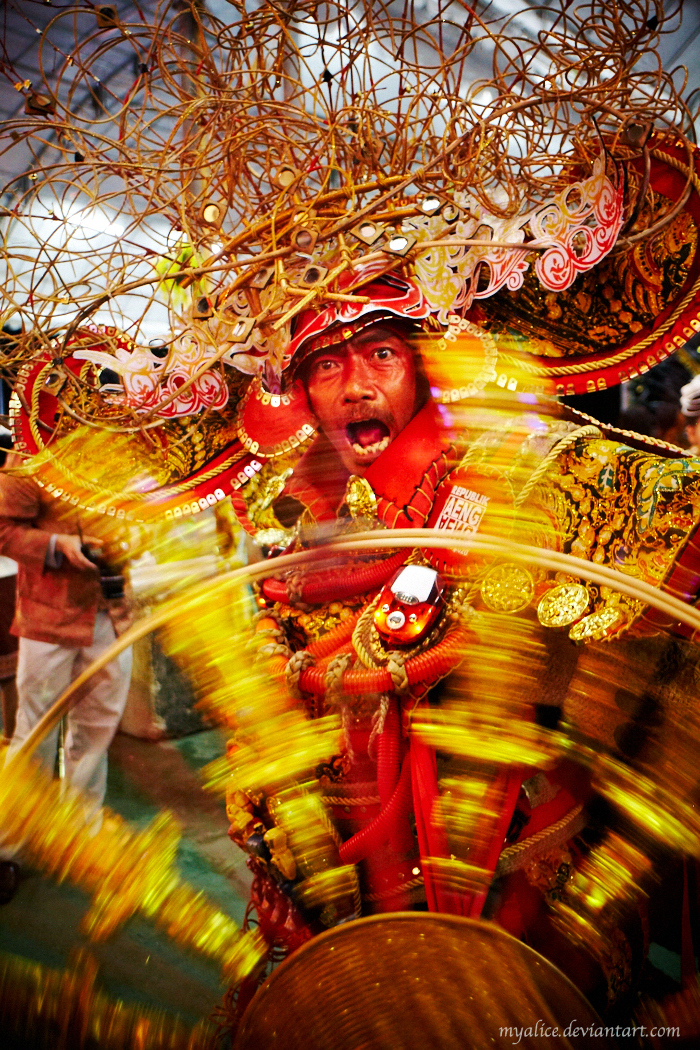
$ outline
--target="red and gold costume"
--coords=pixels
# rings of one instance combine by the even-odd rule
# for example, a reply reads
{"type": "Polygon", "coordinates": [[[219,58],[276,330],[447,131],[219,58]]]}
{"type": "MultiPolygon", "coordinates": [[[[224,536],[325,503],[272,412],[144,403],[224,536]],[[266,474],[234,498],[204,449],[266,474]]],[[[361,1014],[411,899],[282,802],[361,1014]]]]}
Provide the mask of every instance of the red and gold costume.
{"type": "MultiPolygon", "coordinates": [[[[509,561],[506,542],[526,543],[611,566],[691,600],[700,582],[700,564],[693,538],[700,516],[700,474],[692,461],[655,454],[638,441],[636,449],[584,419],[518,415],[512,400],[491,411],[475,403],[470,433],[459,432],[456,415],[428,398],[402,432],[360,477],[343,470],[323,432],[297,461],[275,503],[286,516],[288,551],[309,549],[331,538],[348,540],[359,532],[432,528],[463,538],[477,535],[506,543],[497,557],[424,544],[376,552],[351,549],[311,568],[271,575],[258,585],[257,645],[272,674],[311,720],[338,713],[343,727],[336,757],[317,768],[315,785],[325,813],[327,839],[321,869],[346,873],[330,905],[310,907],[301,884],[315,872],[298,853],[293,830],[277,799],[241,791],[234,772],[228,798],[231,837],[249,851],[255,876],[253,899],[265,935],[276,948],[288,952],[313,933],[348,917],[415,908],[491,919],[551,957],[585,989],[611,1002],[628,990],[644,944],[638,914],[606,934],[605,952],[574,953],[551,910],[568,901],[571,882],[594,842],[596,822],[586,808],[594,793],[587,770],[561,756],[542,769],[499,755],[493,737],[480,739],[479,717],[494,716],[552,729],[563,718],[606,751],[620,754],[615,732],[628,723],[622,712],[600,725],[601,704],[577,706],[577,690],[589,654],[571,641],[592,643],[593,654],[616,638],[638,638],[659,632],[659,614],[644,603],[568,575],[509,561]],[[437,614],[407,642],[393,644],[385,623],[391,582],[406,565],[435,570],[443,588],[437,614]],[[450,750],[449,736],[435,747],[426,728],[443,705],[457,727],[475,732],[476,750],[450,750]],[[517,675],[508,668],[516,653],[517,675]]],[[[239,516],[253,532],[243,493],[238,499],[239,516]]],[[[338,328],[330,324],[323,345],[338,341],[338,328]]],[[[282,531],[269,514],[265,536],[282,531]]]]}

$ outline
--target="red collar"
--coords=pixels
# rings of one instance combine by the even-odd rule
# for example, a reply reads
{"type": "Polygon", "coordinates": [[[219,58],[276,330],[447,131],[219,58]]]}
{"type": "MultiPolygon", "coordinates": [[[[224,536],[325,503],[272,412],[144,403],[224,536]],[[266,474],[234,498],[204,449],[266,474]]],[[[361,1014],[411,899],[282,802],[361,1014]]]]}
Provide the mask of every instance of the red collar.
{"type": "MultiPolygon", "coordinates": [[[[434,489],[447,472],[447,453],[450,447],[450,440],[444,431],[437,406],[430,399],[391,444],[368,469],[365,476],[377,497],[379,517],[390,527],[423,524],[433,500],[434,489]]],[[[285,491],[306,505],[317,521],[335,518],[344,498],[348,474],[325,435],[321,434],[297,465],[285,491]]]]}
{"type": "Polygon", "coordinates": [[[437,406],[429,399],[424,406],[378,459],[368,468],[365,478],[370,484],[378,499],[383,498],[400,507],[408,504],[430,467],[451,445],[443,429],[437,406]]]}

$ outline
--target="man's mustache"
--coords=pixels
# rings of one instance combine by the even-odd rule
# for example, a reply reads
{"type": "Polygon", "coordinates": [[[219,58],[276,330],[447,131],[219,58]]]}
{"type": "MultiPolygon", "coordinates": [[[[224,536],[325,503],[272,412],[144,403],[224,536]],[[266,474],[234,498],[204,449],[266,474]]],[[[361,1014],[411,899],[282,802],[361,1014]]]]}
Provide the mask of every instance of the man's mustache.
{"type": "Polygon", "coordinates": [[[395,428],[395,418],[392,412],[379,408],[364,407],[361,405],[352,406],[339,414],[338,424],[334,429],[344,429],[348,424],[373,420],[377,420],[386,425],[390,431],[395,428]]]}

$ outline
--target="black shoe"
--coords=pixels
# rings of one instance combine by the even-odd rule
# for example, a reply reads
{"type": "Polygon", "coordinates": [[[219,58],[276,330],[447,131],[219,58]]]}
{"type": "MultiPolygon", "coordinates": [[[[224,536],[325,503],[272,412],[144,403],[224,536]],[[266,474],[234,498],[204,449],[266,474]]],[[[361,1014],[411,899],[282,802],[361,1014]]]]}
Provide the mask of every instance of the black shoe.
{"type": "Polygon", "coordinates": [[[0,904],[4,904],[10,902],[13,898],[19,885],[20,877],[20,869],[18,864],[12,861],[0,861],[0,904]]]}

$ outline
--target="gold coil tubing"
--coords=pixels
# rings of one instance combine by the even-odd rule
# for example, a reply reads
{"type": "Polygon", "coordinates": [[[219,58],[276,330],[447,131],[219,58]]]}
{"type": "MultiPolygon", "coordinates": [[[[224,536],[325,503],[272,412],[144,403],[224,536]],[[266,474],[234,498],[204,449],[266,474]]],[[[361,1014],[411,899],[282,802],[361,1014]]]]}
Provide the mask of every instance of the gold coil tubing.
{"type": "MultiPolygon", "coordinates": [[[[568,903],[555,908],[567,936],[599,958],[608,950],[610,921],[623,918],[650,886],[652,863],[668,846],[698,855],[700,839],[692,810],[697,793],[692,754],[698,735],[692,704],[675,711],[662,730],[648,733],[651,751],[626,764],[613,757],[610,743],[590,747],[588,728],[572,708],[565,712],[564,732],[532,731],[521,718],[541,690],[546,657],[533,621],[488,614],[469,622],[482,641],[466,652],[461,672],[450,681],[440,717],[414,717],[413,732],[452,756],[443,773],[441,805],[448,820],[454,857],[433,872],[449,890],[476,892],[486,889],[485,871],[470,861],[470,850],[486,840],[500,807],[485,794],[494,767],[541,767],[562,753],[591,768],[598,788],[628,820],[628,825],[607,834],[576,877],[568,903]],[[667,782],[659,786],[654,769],[664,770],[667,782]]],[[[280,827],[289,829],[295,859],[302,873],[301,893],[310,903],[327,905],[327,920],[333,921],[333,908],[356,900],[354,870],[337,865],[334,833],[303,772],[336,751],[339,723],[310,723],[286,695],[283,686],[230,643],[247,632],[253,606],[238,586],[258,571],[253,566],[179,596],[150,622],[166,627],[163,646],[186,668],[195,682],[204,711],[235,731],[235,744],[228,759],[209,770],[211,785],[218,791],[228,780],[252,795],[266,795],[280,827]],[[286,738],[285,754],[278,746],[286,738]]],[[[134,834],[118,818],[108,814],[100,831],[92,837],[82,826],[81,802],[44,778],[25,761],[14,760],[0,775],[0,810],[3,832],[9,839],[25,837],[33,863],[55,878],[69,879],[95,895],[84,924],[94,938],[104,937],[136,910],[151,918],[176,940],[216,959],[232,983],[254,970],[261,956],[255,937],[241,936],[232,922],[179,880],[173,864],[178,832],[166,814],[144,831],[134,834]]],[[[507,556],[542,560],[606,578],[604,568],[511,544],[507,556]]],[[[602,671],[586,678],[584,658],[575,681],[581,711],[591,682],[599,682],[602,671]]],[[[355,535],[352,546],[402,543],[399,533],[386,537],[355,535]]],[[[632,681],[628,660],[606,672],[618,679],[632,681]]],[[[433,535],[414,530],[406,540],[439,543],[433,535]]],[[[477,541],[474,549],[500,548],[494,541],[477,541]]],[[[655,602],[671,600],[649,588],[655,602]]],[[[687,608],[682,615],[691,622],[698,614],[687,608]]],[[[640,581],[628,581],[645,597],[640,581]]]]}
{"type": "MultiPolygon", "coordinates": [[[[591,768],[599,790],[633,823],[592,851],[572,889],[572,900],[557,907],[564,933],[599,957],[606,951],[608,919],[625,915],[646,891],[652,877],[647,859],[663,852],[648,831],[657,826],[657,838],[678,849],[697,854],[699,842],[691,797],[683,801],[692,782],[692,751],[698,735],[691,706],[673,719],[663,739],[668,784],[659,786],[652,767],[623,763],[610,756],[611,745],[601,740],[591,749],[587,724],[575,723],[575,708],[565,709],[564,733],[529,727],[521,718],[533,698],[540,695],[545,657],[534,623],[506,616],[486,614],[471,623],[482,643],[466,653],[461,671],[449,682],[443,708],[424,717],[414,714],[412,732],[452,756],[441,782],[440,806],[447,822],[454,858],[434,863],[433,874],[449,890],[479,892],[486,888],[486,871],[469,860],[471,851],[487,840],[499,806],[485,794],[495,767],[543,767],[563,754],[591,768]],[[645,828],[641,845],[633,825],[645,828]]],[[[339,725],[308,722],[278,683],[230,644],[246,632],[253,606],[237,586],[258,571],[253,566],[178,597],[166,614],[156,613],[159,626],[169,622],[162,640],[167,651],[181,662],[196,684],[203,710],[235,731],[235,742],[229,756],[211,765],[207,775],[214,791],[229,786],[267,799],[293,838],[295,858],[305,878],[300,890],[308,900],[331,907],[351,897],[353,872],[337,865],[335,838],[303,772],[335,751],[339,725]]],[[[598,574],[611,585],[618,574],[551,553],[511,545],[507,554],[573,568],[583,576],[598,574]]],[[[586,658],[603,650],[583,650],[582,665],[569,690],[582,710],[587,696],[594,710],[601,705],[592,684],[601,682],[601,667],[594,676],[586,673],[586,658]]],[[[399,532],[389,538],[354,536],[352,546],[403,542],[399,532]]],[[[151,834],[159,852],[169,848],[168,820],[151,834]]],[[[659,604],[671,599],[630,579],[626,584],[659,604]]],[[[606,674],[632,682],[628,658],[606,674]]],[[[61,857],[60,835],[50,844],[53,817],[42,824],[51,850],[61,857]]],[[[49,810],[52,799],[42,782],[35,795],[49,810]]],[[[93,919],[96,929],[115,920],[99,914],[93,919]]],[[[475,541],[474,548],[499,549],[493,541],[475,541]]],[[[184,889],[169,902],[172,911],[183,901],[184,889]]],[[[162,896],[163,884],[153,877],[155,897],[162,896]]],[[[119,901],[111,900],[102,910],[119,909],[119,901]]],[[[697,613],[685,608],[684,617],[692,621],[697,613]]],[[[423,538],[417,529],[407,539],[423,538]]],[[[440,542],[427,533],[423,541],[440,542]]],[[[84,845],[89,852],[92,844],[86,835],[84,845]]]]}
{"type": "MultiPolygon", "coordinates": [[[[12,149],[29,152],[31,166],[5,187],[9,227],[2,321],[21,313],[25,325],[3,347],[3,373],[12,380],[40,356],[49,362],[71,334],[101,312],[109,288],[111,323],[139,338],[152,305],[164,298],[173,317],[186,317],[187,329],[207,352],[203,367],[215,377],[234,318],[257,315],[265,339],[274,340],[291,316],[311,302],[345,298],[334,279],[368,245],[354,243],[358,222],[370,219],[380,230],[426,218],[414,194],[435,194],[443,204],[465,193],[500,226],[459,240],[482,248],[499,241],[517,248],[507,223],[569,187],[573,174],[589,169],[603,137],[607,153],[620,164],[642,156],[639,134],[648,122],[671,144],[693,131],[692,99],[658,60],[658,45],[677,17],[658,0],[624,5],[624,18],[616,0],[575,7],[563,0],[550,5],[537,35],[525,34],[517,11],[504,15],[448,0],[434,0],[430,11],[410,0],[399,10],[385,4],[327,5],[298,0],[281,16],[277,4],[229,0],[225,24],[195,1],[181,4],[133,5],[106,21],[98,11],[58,9],[46,30],[35,27],[40,53],[55,55],[55,66],[27,81],[25,69],[5,65],[27,108],[5,122],[12,149]],[[103,99],[94,114],[74,102],[104,65],[121,68],[127,53],[140,58],[138,75],[123,101],[103,99]],[[145,208],[179,232],[161,252],[145,252],[140,238],[145,208]],[[494,53],[490,74],[465,86],[471,55],[494,53]],[[321,268],[312,284],[297,265],[296,253],[305,247],[321,268]],[[121,231],[102,240],[86,235],[80,217],[121,231]],[[192,308],[207,296],[216,304],[211,326],[192,308]],[[67,261],[60,281],[45,279],[60,259],[67,261]],[[651,56],[653,75],[638,69],[639,53],[651,56]],[[78,311],[66,328],[66,305],[78,311]],[[29,235],[39,254],[25,252],[29,235]],[[590,31],[590,24],[607,26],[605,34],[590,31]],[[114,143],[119,142],[119,166],[114,168],[114,143]]],[[[166,425],[158,411],[171,397],[165,367],[158,381],[159,403],[145,412],[131,403],[108,403],[97,395],[96,371],[90,364],[75,375],[54,367],[59,380],[57,433],[67,433],[78,422],[129,435],[166,425]]],[[[450,242],[450,227],[431,213],[430,240],[409,249],[405,260],[385,256],[386,268],[422,266],[430,273],[450,242]]],[[[647,207],[627,234],[636,242],[659,231],[647,207]]],[[[83,339],[116,352],[118,340],[113,330],[83,339]]],[[[640,193],[642,176],[628,165],[631,201],[640,193]]],[[[32,405],[34,436],[39,447],[47,440],[32,405]]],[[[32,25],[30,4],[22,16],[32,25]]]]}

